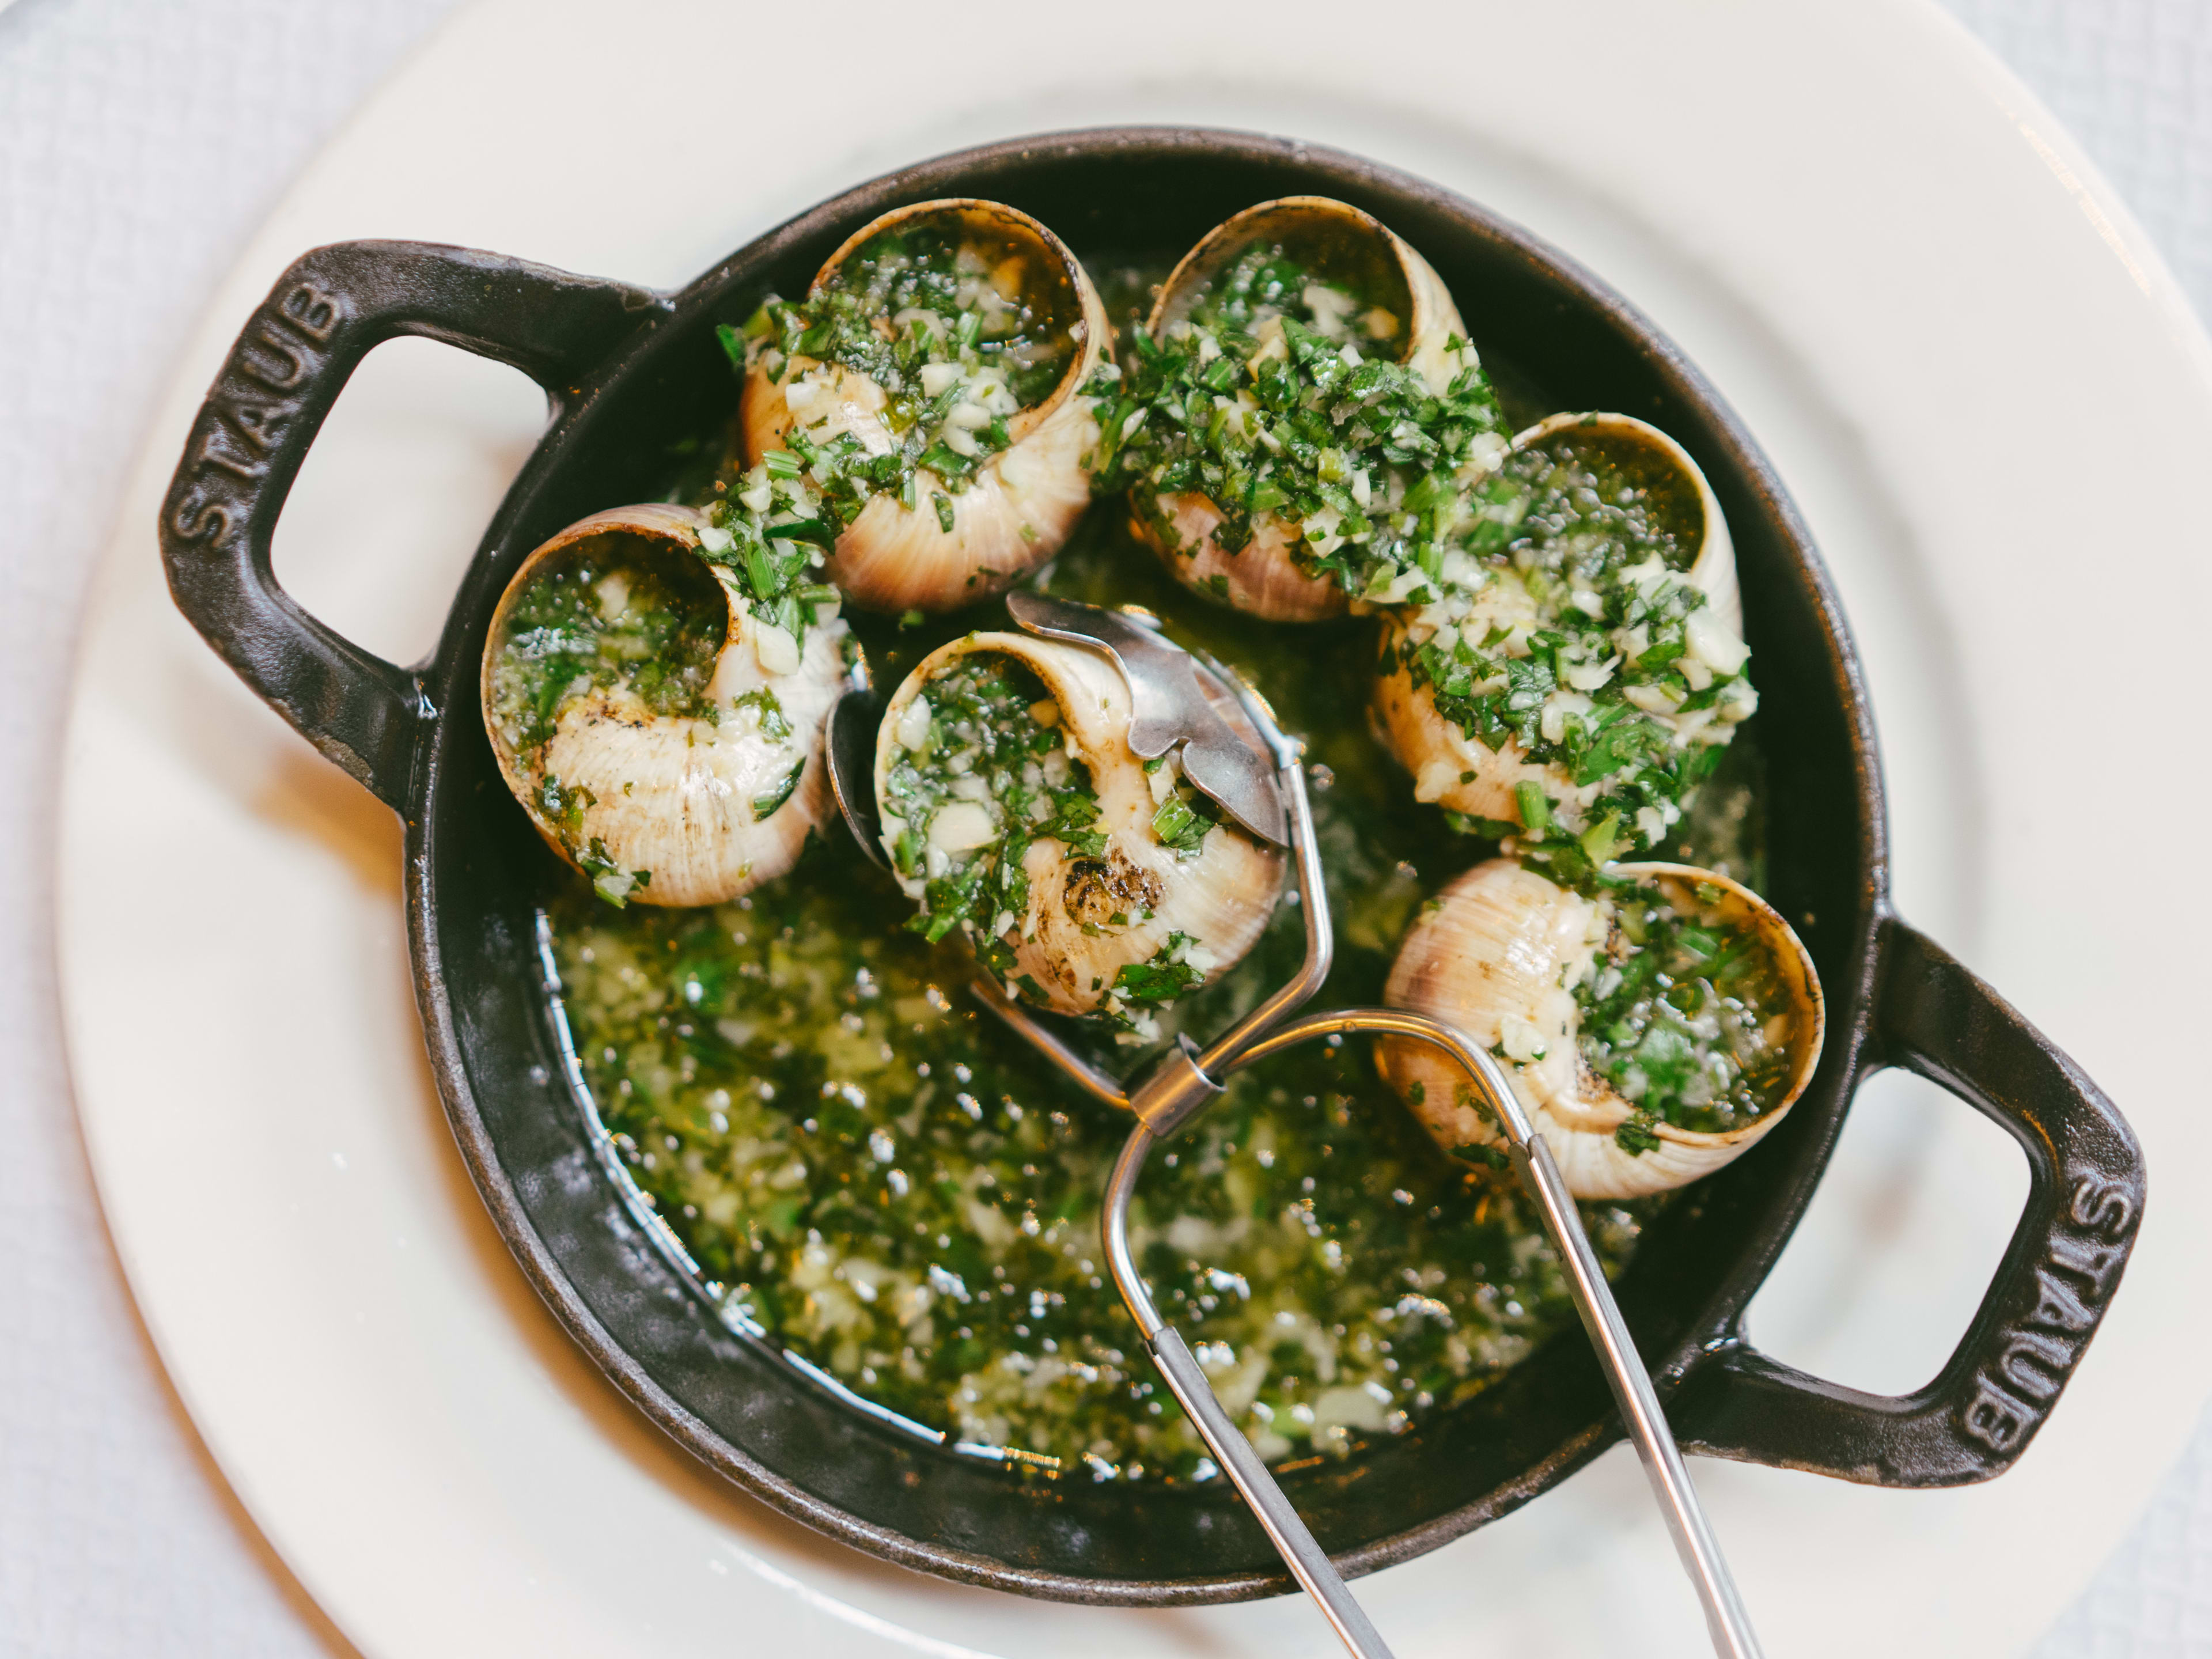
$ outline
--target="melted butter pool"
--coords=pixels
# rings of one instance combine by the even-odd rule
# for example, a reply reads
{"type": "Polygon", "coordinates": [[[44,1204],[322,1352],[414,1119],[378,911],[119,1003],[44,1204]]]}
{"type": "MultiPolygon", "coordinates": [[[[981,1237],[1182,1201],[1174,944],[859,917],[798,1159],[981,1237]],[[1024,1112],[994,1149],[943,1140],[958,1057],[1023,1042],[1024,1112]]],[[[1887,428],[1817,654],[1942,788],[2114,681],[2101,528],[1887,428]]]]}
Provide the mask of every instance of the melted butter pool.
{"type": "MultiPolygon", "coordinates": [[[[866,1400],[969,1446],[1018,1449],[1075,1479],[1207,1480],[1215,1470],[1152,1368],[1103,1269],[1098,1199],[1131,1120],[1080,1095],[965,997],[966,954],[902,930],[911,904],[843,839],[812,848],[793,876],[716,910],[611,909],[580,882],[552,908],[556,951],[583,1074],[631,1175],[698,1261],[732,1323],[752,1326],[866,1400]]],[[[1153,1155],[1132,1215],[1137,1257],[1164,1315],[1182,1330],[1233,1416],[1270,1461],[1349,1454],[1481,1389],[1576,1319],[1557,1262],[1516,1188],[1448,1161],[1373,1073],[1364,1045],[1314,1046],[1243,1072],[1192,1128],[1153,1155]]],[[[1395,949],[1419,903],[1493,846],[1450,832],[1438,810],[1417,805],[1366,726],[1376,640],[1371,621],[1275,629],[1203,605],[1174,585],[1106,505],[1092,512],[1042,584],[1066,598],[1147,605],[1177,633],[1252,677],[1310,748],[1315,805],[1336,927],[1337,963],[1316,1006],[1376,1002],[1395,949]]],[[[1759,881],[1757,752],[1740,737],[1690,819],[1676,855],[1759,881]]],[[[1168,1022],[1216,1033],[1294,969],[1304,946],[1297,908],[1285,903],[1252,957],[1168,1022]]],[[[966,629],[1006,625],[998,605],[905,632],[886,619],[854,619],[880,687],[894,686],[930,648],[966,629]]],[[[1585,1204],[1583,1215],[1609,1273],[1624,1267],[1655,1205],[1585,1204]]],[[[1139,1057],[1106,1046],[1104,1062],[1126,1074],[1139,1057]]]]}

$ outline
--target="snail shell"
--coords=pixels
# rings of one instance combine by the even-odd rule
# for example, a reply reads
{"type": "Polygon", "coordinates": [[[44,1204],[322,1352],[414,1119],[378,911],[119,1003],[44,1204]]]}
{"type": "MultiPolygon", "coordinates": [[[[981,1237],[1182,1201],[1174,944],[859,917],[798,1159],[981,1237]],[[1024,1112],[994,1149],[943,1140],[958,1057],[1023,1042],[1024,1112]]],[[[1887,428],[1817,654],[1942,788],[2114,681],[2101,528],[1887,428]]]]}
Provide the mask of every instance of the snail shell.
{"type": "MultiPolygon", "coordinates": [[[[1579,788],[1563,764],[1531,763],[1519,743],[1509,738],[1494,752],[1447,719],[1437,709],[1431,687],[1414,684],[1400,650],[1422,625],[1419,613],[1401,610],[1387,616],[1381,659],[1395,665],[1378,678],[1373,705],[1387,745],[1413,777],[1416,799],[1461,812],[1508,823],[1520,823],[1516,789],[1522,781],[1535,781],[1549,798],[1573,806],[1584,797],[1594,798],[1602,783],[1579,788]]],[[[1706,594],[1698,637],[1709,641],[1714,654],[1741,665],[1742,618],[1732,543],[1723,512],[1703,472],[1680,444],[1654,426],[1624,414],[1571,412],[1554,415],[1516,434],[1511,447],[1520,453],[1566,430],[1596,434],[1611,444],[1640,446],[1662,454],[1693,486],[1702,520],[1698,552],[1680,579],[1706,594]]],[[[1473,612],[1459,626],[1479,634],[1492,627],[1541,626],[1545,620],[1525,587],[1509,575],[1489,581],[1474,597],[1473,612]]]]}
{"type": "MultiPolygon", "coordinates": [[[[1446,347],[1455,334],[1464,340],[1467,331],[1443,282],[1419,253],[1374,216],[1342,202],[1319,197],[1291,197],[1257,204],[1219,225],[1188,253],[1166,279],[1146,327],[1156,339],[1190,314],[1209,284],[1255,243],[1279,246],[1320,276],[1355,276],[1402,323],[1403,344],[1395,361],[1413,368],[1438,393],[1448,388],[1462,363],[1446,347]]],[[[1332,577],[1308,574],[1291,557],[1300,538],[1297,523],[1270,511],[1253,519],[1251,541],[1232,554],[1214,539],[1225,515],[1203,493],[1188,492],[1158,496],[1159,523],[1141,510],[1133,515],[1135,528],[1179,582],[1202,596],[1271,622],[1322,621],[1346,613],[1349,601],[1332,577]]]]}
{"type": "Polygon", "coordinates": [[[526,753],[495,708],[495,678],[517,600],[534,576],[611,538],[632,538],[665,557],[698,557],[702,515],[689,507],[648,503],[604,511],[566,527],[526,557],[495,611],[483,658],[481,692],[487,730],[503,777],[546,842],[568,863],[588,874],[579,854],[597,841],[618,872],[650,875],[619,896],[665,907],[721,903],[787,872],[827,812],[826,769],[820,758],[823,719],[842,688],[844,623],[834,619],[811,626],[797,652],[782,629],[763,630],[726,570],[704,559],[727,606],[723,642],[704,696],[722,714],[718,720],[658,714],[625,687],[593,688],[563,708],[550,739],[526,753]],[[579,824],[565,830],[544,811],[547,778],[591,795],[579,824]],[[775,695],[788,731],[778,736],[743,699],[763,690],[775,695]],[[803,769],[779,805],[757,816],[755,804],[781,795],[796,768],[803,769]]]}
{"type": "MultiPolygon", "coordinates": [[[[1280,895],[1285,854],[1224,820],[1205,836],[1198,853],[1187,858],[1162,845],[1152,828],[1158,805],[1144,762],[1127,744],[1133,712],[1127,684],[1110,658],[1082,647],[1016,633],[969,634],[925,657],[891,699],[878,732],[875,782],[889,849],[905,828],[889,785],[902,750],[901,724],[910,705],[951,665],[970,653],[997,654],[1016,660],[1036,675],[1054,702],[1073,757],[1087,768],[1107,842],[1103,858],[1080,857],[1055,838],[1040,837],[1024,855],[1030,903],[1003,938],[1017,958],[1008,981],[1032,977],[1052,1012],[1080,1016],[1101,1012],[1122,967],[1147,963],[1176,932],[1188,934],[1203,951],[1206,983],[1229,970],[1256,943],[1280,895]],[[1132,920],[1118,927],[1109,919],[1117,913],[1132,920]]],[[[1232,694],[1202,670],[1199,678],[1218,713],[1256,753],[1267,754],[1260,735],[1232,694]]],[[[926,884],[919,879],[902,879],[909,896],[921,899],[926,884]]]]}
{"type": "MultiPolygon", "coordinates": [[[[1577,1042],[1581,1013],[1571,988],[1592,969],[1607,933],[1598,906],[1510,859],[1493,859],[1457,877],[1410,928],[1386,984],[1385,1002],[1445,1021],[1485,1048],[1540,1048],[1537,1058],[1509,1061],[1507,1072],[1534,1127],[1545,1137],[1572,1194],[1582,1198],[1626,1198],[1675,1188],[1728,1164],[1773,1128],[1808,1085],[1821,1053],[1825,1010],[1816,974],[1802,943],[1773,908],[1740,884],[1714,872],[1661,862],[1614,866],[1614,872],[1662,882],[1692,882],[1720,889],[1719,908],[1755,931],[1778,970],[1790,1003],[1788,1089],[1753,1122],[1723,1133],[1699,1133],[1657,1121],[1650,1127],[1659,1145],[1639,1154],[1623,1149],[1614,1133],[1636,1109],[1589,1066],[1577,1042]]],[[[1443,1147],[1504,1146],[1501,1131],[1464,1097],[1462,1073],[1432,1048],[1394,1037],[1377,1045],[1378,1066],[1443,1147]]]]}
{"type": "MultiPolygon", "coordinates": [[[[894,495],[876,495],[840,536],[829,562],[829,576],[856,605],[880,612],[942,612],[992,597],[1058,551],[1091,500],[1084,459],[1097,439],[1092,402],[1081,390],[1109,349],[1112,332],[1103,302],[1078,259],[1043,224],[1012,207],[971,198],[947,198],[894,210],[858,230],[824,263],[809,290],[818,294],[856,253],[888,232],[929,228],[1006,250],[1022,260],[1054,318],[1064,319],[1076,347],[1066,372],[1044,398],[1006,417],[1012,446],[988,459],[959,495],[926,470],[917,473],[917,506],[909,511],[894,495]],[[930,500],[940,489],[948,499],[953,527],[945,530],[930,500]]],[[[782,447],[796,420],[793,394],[802,393],[806,433],[823,442],[849,431],[873,454],[898,447],[884,416],[889,400],[884,387],[859,372],[795,355],[775,380],[757,365],[748,373],[740,404],[738,435],[747,465],[782,447]]]]}

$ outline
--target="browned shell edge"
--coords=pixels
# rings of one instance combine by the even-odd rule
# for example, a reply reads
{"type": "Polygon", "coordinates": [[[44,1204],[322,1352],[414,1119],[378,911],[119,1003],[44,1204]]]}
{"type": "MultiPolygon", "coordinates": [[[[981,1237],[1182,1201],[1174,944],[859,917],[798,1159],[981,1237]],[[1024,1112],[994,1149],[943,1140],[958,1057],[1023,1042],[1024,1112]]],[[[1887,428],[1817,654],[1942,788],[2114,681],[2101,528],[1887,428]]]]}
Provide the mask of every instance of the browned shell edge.
{"type": "MultiPolygon", "coordinates": [[[[702,518],[695,509],[665,503],[645,503],[603,510],[567,526],[528,554],[502,591],[488,627],[479,673],[479,713],[503,780],[548,845],[574,867],[574,860],[556,830],[544,817],[535,791],[523,775],[516,757],[499,738],[493,711],[495,661],[507,633],[507,622],[526,582],[555,556],[593,535],[619,532],[670,541],[696,555],[702,518]]],[[[724,587],[726,611],[725,649],[738,619],[724,587]]]]}
{"type": "Polygon", "coordinates": [[[1704,867],[1663,861],[1644,861],[1613,865],[1616,872],[1639,878],[1664,877],[1717,885],[1729,892],[1761,920],[1771,936],[1777,935],[1790,948],[1775,954],[1787,963],[1802,1017],[1808,1018],[1810,1028],[1800,1049],[1790,1089],[1779,1103],[1764,1115],[1760,1126],[1771,1126],[1803,1095],[1817,1070],[1826,1042],[1826,999],[1813,958],[1797,934],[1780,912],[1759,894],[1727,875],[1704,867]]]}
{"type": "Polygon", "coordinates": [[[1012,434],[1018,442],[1077,393],[1096,365],[1112,353],[1113,331],[1103,302],[1089,276],[1074,253],[1042,222],[1012,206],[982,198],[950,198],[922,201],[890,210],[858,229],[825,259],[809,285],[810,296],[819,289],[858,249],[888,230],[921,219],[943,216],[991,231],[1034,241],[1061,271],[1076,299],[1085,332],[1066,372],[1046,398],[1015,416],[1012,434]]]}
{"type": "Polygon", "coordinates": [[[1336,218],[1379,239],[1389,250],[1404,290],[1404,346],[1395,360],[1401,362],[1411,356],[1421,335],[1422,319],[1413,314],[1421,303],[1422,286],[1408,261],[1420,257],[1375,216],[1334,198],[1317,196],[1292,196],[1261,203],[1238,212],[1210,232],[1180,260],[1163,283],[1146,326],[1154,337],[1182,312],[1178,302],[1279,222],[1310,222],[1316,217],[1336,218]]]}

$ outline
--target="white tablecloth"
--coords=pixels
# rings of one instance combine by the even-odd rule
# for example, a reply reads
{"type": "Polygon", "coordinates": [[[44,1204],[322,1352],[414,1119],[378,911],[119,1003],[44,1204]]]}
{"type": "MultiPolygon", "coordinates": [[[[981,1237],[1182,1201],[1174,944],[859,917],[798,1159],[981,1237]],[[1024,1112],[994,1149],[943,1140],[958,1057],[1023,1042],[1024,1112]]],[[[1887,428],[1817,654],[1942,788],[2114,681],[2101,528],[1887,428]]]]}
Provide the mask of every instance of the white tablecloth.
{"type": "MultiPolygon", "coordinates": [[[[72,1111],[50,967],[52,802],[76,614],[151,399],[234,251],[319,144],[398,59],[437,26],[451,0],[0,0],[0,845],[12,848],[12,879],[0,881],[0,1655],[328,1658],[353,1651],[285,1571],[224,1485],[153,1355],[108,1244],[72,1111]]],[[[2074,129],[2172,262],[2201,309],[2212,315],[2212,0],[1949,0],[1953,9],[2074,129]]],[[[2212,1651],[2212,1423],[2208,1424],[2089,1591],[2040,1644],[2036,1659],[2160,1659],[2212,1651]]],[[[139,995],[118,948],[117,995],[139,995]]]]}

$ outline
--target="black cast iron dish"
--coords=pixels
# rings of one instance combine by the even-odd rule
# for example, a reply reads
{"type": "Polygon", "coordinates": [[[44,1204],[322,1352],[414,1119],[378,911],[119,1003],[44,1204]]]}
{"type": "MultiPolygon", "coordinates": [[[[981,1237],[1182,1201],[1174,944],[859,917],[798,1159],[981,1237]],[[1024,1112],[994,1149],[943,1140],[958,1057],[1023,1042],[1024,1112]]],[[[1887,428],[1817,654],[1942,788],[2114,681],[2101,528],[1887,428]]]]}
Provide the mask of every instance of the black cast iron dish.
{"type": "MultiPolygon", "coordinates": [[[[1006,200],[1041,217],[1079,252],[1182,248],[1235,210],[1270,197],[1317,192],[1369,209],[1423,251],[1455,295],[1486,358],[1544,389],[1549,406],[1637,413],[1678,437],[1709,475],[1735,533],[1771,772],[1770,898],[1802,928],[1831,1001],[1826,1051],[1816,1081],[1784,1126],[1654,1225],[1619,1292],[1686,1449],[1899,1487],[1964,1484],[2002,1473],[2032,1440],[2089,1342],[2119,1279],[2141,1216],[2145,1182],[2138,1144],[2106,1097],[1987,986],[1889,911],[1884,798],[1870,717],[1845,624],[1806,531],[1753,441],[1677,350],[1605,285],[1524,233],[1449,192],[1342,154],[1239,133],[1139,127],[1051,136],[948,156],[854,189],[765,235],[672,295],[472,251],[395,241],[337,244],[303,256],[247,324],[197,421],[159,526],[173,593],[185,615],[252,688],[406,821],[407,902],[417,997],[436,1077],[463,1156],[514,1256],[576,1340],[650,1419],[712,1468],[787,1514],[875,1554],[947,1577],[1050,1598],[1152,1605],[1241,1600],[1290,1587],[1264,1537],[1229,1492],[1029,1480],[872,1424],[714,1318],[635,1229],[596,1160],[563,1079],[532,937],[533,909],[563,873],[507,796],[477,714],[476,674],[493,605],[526,553],[574,519],[659,491],[670,445],[726,417],[738,392],[712,330],[742,319],[771,286],[793,294],[850,231],[898,203],[957,194],[1006,200]],[[2032,1186],[2023,1217],[1966,1336],[1927,1387],[1893,1399],[1839,1388],[1769,1360],[1748,1344],[1741,1316],[1811,1198],[1857,1082],[1889,1064],[1926,1073],[2005,1127],[2027,1153],[2032,1186]],[[523,368],[546,388],[554,420],[492,523],[430,661],[410,671],[368,655],[301,611],[271,575],[270,533],[307,451],[351,371],[374,345],[399,334],[426,335],[523,368]]],[[[1347,1574],[1405,1560],[1510,1510],[1577,1469],[1621,1433],[1597,1368],[1578,1331],[1559,1338],[1479,1397],[1398,1441],[1287,1476],[1290,1494],[1347,1574]]]]}

